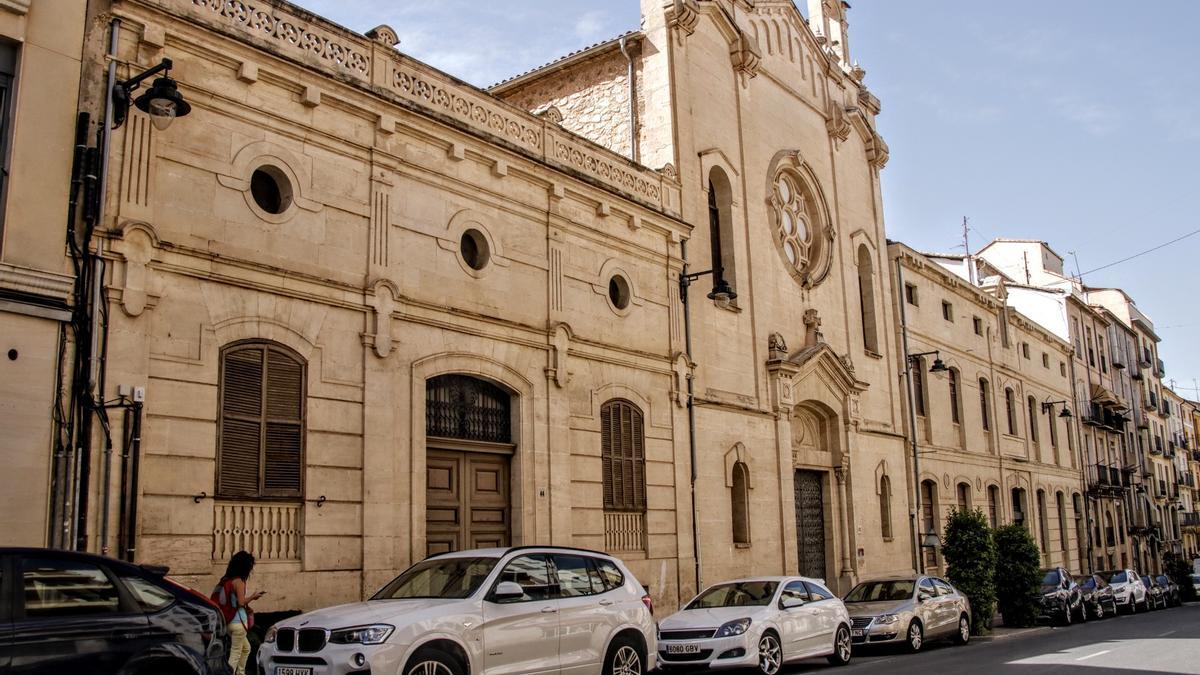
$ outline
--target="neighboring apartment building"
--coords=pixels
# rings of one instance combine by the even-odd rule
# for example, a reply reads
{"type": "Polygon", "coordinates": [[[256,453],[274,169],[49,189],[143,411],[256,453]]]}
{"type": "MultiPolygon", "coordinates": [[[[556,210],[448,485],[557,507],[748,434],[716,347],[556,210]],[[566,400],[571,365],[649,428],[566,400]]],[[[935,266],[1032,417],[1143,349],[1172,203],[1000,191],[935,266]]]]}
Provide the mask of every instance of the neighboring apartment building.
{"type": "Polygon", "coordinates": [[[0,531],[3,545],[45,546],[52,541],[51,491],[62,486],[51,478],[54,458],[69,455],[73,449],[62,445],[56,421],[68,418],[64,393],[72,386],[70,362],[76,336],[70,330],[74,284],[71,262],[67,255],[69,202],[76,137],[77,92],[80,78],[86,2],[66,0],[51,3],[16,0],[0,3],[0,430],[0,442],[5,468],[0,474],[0,531]]]}
{"type": "Polygon", "coordinates": [[[1183,543],[1185,559],[1192,560],[1200,556],[1200,404],[1193,400],[1187,400],[1184,404],[1183,420],[1185,433],[1183,453],[1189,459],[1188,472],[1191,478],[1190,483],[1192,499],[1192,508],[1182,514],[1183,543]]]}
{"type": "MultiPolygon", "coordinates": [[[[704,581],[753,573],[809,573],[844,593],[859,577],[911,572],[913,567],[900,373],[878,178],[889,154],[873,123],[880,106],[848,54],[844,2],[812,2],[806,20],[788,0],[644,2],[642,30],[537,70],[489,94],[403,55],[386,25],[358,34],[282,1],[259,6],[179,0],[119,0],[98,4],[85,58],[84,107],[100,114],[111,31],[117,79],[129,78],[167,58],[191,113],[162,130],[136,109],[112,135],[106,208],[95,247],[106,266],[99,316],[109,354],[97,398],[129,405],[90,437],[94,449],[115,442],[109,465],[95,452],[81,490],[95,508],[80,517],[81,546],[163,565],[199,588],[208,585],[240,547],[257,555],[256,584],[269,592],[259,609],[305,609],[364,597],[414,561],[443,550],[510,544],[570,544],[611,551],[625,558],[662,607],[674,607],[704,581]],[[623,97],[595,97],[580,69],[634,74],[623,97]],[[617,131],[580,122],[597,116],[624,121],[617,131]]],[[[44,494],[26,500],[38,518],[6,529],[5,542],[45,542],[44,494]]],[[[21,481],[45,485],[45,465],[21,481]]],[[[48,403],[28,420],[47,425],[48,403]]]]}
{"type": "MultiPolygon", "coordinates": [[[[1006,304],[1003,285],[982,289],[977,280],[994,273],[961,256],[919,253],[899,243],[889,244],[894,275],[904,283],[896,310],[912,356],[910,371],[920,477],[921,531],[941,534],[945,518],[952,508],[981,508],[993,526],[1015,523],[1025,524],[1035,536],[1045,566],[1060,565],[1079,572],[1088,570],[1088,534],[1070,375],[1067,367],[1072,351],[1069,343],[1006,304]]],[[[939,551],[925,548],[922,562],[925,570],[944,570],[939,551]]]]}

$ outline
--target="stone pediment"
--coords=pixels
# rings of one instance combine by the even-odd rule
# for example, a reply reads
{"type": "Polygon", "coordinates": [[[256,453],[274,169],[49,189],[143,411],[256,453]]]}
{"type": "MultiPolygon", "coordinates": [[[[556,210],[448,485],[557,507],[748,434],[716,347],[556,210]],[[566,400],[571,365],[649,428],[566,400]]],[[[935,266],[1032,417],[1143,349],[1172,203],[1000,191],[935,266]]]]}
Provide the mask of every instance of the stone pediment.
{"type": "MultiPolygon", "coordinates": [[[[869,385],[857,379],[853,365],[848,358],[839,356],[828,343],[822,342],[803,348],[788,357],[781,365],[793,370],[792,381],[800,381],[814,375],[828,383],[843,397],[866,390],[869,385]]],[[[773,364],[768,363],[768,369],[773,364]]]]}

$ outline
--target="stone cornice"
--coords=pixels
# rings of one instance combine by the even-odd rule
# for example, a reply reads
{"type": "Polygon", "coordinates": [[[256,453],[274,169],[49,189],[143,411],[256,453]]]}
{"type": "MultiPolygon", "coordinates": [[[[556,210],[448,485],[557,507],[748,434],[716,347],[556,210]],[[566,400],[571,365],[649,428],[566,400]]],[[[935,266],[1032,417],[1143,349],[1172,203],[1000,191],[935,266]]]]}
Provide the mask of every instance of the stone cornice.
{"type": "Polygon", "coordinates": [[[114,5],[114,14],[142,24],[146,21],[131,11],[138,7],[151,8],[322,73],[336,81],[368,91],[382,99],[419,112],[528,155],[544,163],[678,219],[681,214],[681,189],[678,182],[502,101],[477,88],[404,55],[380,42],[356,33],[281,0],[130,0],[114,5]]]}
{"type": "Polygon", "coordinates": [[[8,291],[45,297],[63,303],[67,303],[71,296],[73,288],[73,278],[68,275],[0,262],[0,289],[8,291]]]}

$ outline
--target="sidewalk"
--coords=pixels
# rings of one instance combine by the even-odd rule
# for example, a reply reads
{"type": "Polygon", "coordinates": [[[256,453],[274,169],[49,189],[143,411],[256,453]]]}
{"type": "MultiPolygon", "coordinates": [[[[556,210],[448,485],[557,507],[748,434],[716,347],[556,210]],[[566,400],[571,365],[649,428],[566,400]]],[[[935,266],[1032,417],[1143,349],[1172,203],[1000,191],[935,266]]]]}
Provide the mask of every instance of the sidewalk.
{"type": "Polygon", "coordinates": [[[1023,637],[1051,630],[1054,627],[1050,625],[1041,625],[1025,628],[1011,628],[1003,626],[1001,617],[998,613],[993,619],[993,627],[991,633],[981,636],[972,636],[972,640],[981,641],[992,641],[1023,637]]]}

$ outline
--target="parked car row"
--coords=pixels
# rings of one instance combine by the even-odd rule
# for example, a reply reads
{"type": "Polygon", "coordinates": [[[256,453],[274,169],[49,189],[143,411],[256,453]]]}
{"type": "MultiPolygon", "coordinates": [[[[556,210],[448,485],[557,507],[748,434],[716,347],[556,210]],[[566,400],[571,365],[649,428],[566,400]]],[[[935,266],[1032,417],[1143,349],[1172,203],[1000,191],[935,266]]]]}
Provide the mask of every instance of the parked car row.
{"type": "MultiPolygon", "coordinates": [[[[753,577],[713,583],[675,613],[656,623],[649,594],[620,559],[604,553],[564,547],[510,547],[434,554],[406,570],[368,600],[313,611],[281,621],[268,630],[256,657],[258,672],[273,675],[492,675],[551,673],[641,675],[656,669],[756,669],[765,675],[777,675],[786,664],[822,656],[834,665],[846,665],[860,645],[896,645],[917,653],[932,639],[969,643],[973,618],[969,599],[941,577],[923,575],[894,577],[860,582],[842,600],[820,579],[798,576],[753,577]]],[[[93,555],[38,549],[0,549],[0,623],[12,627],[0,636],[0,666],[21,675],[85,671],[99,675],[226,675],[230,641],[220,609],[208,598],[169,579],[166,569],[134,565],[93,555]]],[[[1142,576],[1129,568],[1076,576],[1059,567],[1043,570],[1041,609],[1046,617],[1063,623],[1179,605],[1180,590],[1166,575],[1142,576]]]]}

